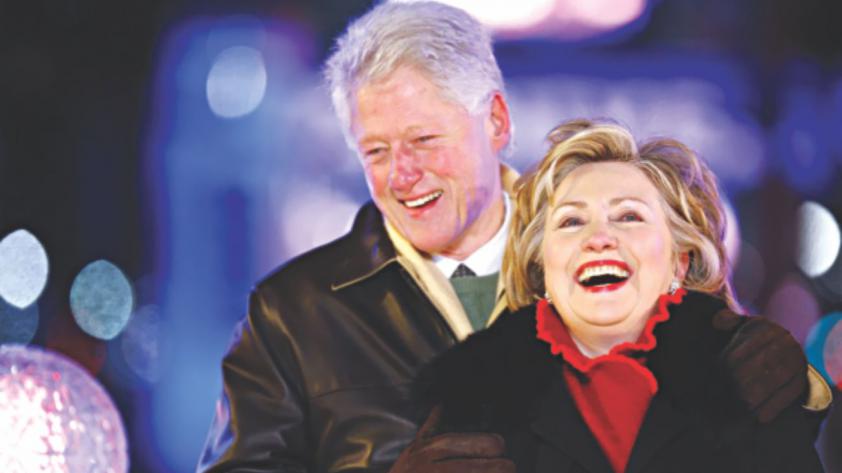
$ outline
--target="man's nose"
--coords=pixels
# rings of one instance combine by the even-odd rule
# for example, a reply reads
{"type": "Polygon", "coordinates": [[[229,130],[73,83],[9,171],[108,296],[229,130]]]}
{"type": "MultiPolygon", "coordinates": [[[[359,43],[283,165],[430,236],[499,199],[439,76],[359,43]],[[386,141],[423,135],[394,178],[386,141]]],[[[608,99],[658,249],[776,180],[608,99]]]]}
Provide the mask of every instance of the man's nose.
{"type": "Polygon", "coordinates": [[[617,245],[617,239],[606,225],[602,223],[594,223],[589,230],[583,242],[583,249],[587,251],[600,252],[612,249],[616,249],[617,245]]]}
{"type": "Polygon", "coordinates": [[[408,149],[404,146],[400,146],[395,152],[392,162],[392,166],[390,178],[390,184],[392,189],[400,192],[405,192],[410,191],[415,184],[420,180],[423,175],[423,171],[419,165],[417,158],[412,151],[408,149]]]}

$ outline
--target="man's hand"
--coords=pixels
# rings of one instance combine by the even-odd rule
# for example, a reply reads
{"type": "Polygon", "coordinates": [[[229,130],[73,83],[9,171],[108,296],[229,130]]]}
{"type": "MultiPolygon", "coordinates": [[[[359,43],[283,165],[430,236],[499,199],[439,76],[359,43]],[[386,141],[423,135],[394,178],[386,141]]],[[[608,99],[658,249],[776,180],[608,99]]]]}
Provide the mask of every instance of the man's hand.
{"type": "Polygon", "coordinates": [[[721,330],[731,330],[739,326],[721,355],[730,370],[740,396],[750,407],[760,422],[767,423],[773,420],[781,411],[794,402],[803,398],[807,385],[807,362],[801,347],[788,331],[779,325],[760,316],[746,317],[738,315],[728,309],[724,309],[715,315],[713,321],[714,328],[721,330]]]}
{"type": "Polygon", "coordinates": [[[399,457],[389,473],[516,473],[513,462],[503,457],[505,450],[504,440],[499,435],[490,433],[447,433],[434,435],[440,415],[440,408],[436,406],[419,430],[415,438],[399,457]]]}

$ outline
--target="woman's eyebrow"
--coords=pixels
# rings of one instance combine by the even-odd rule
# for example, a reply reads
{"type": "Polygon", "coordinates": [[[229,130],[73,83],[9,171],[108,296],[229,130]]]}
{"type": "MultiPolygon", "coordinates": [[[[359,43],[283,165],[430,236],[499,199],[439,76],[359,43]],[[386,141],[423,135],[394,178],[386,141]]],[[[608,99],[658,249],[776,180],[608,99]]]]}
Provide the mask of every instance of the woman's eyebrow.
{"type": "Polygon", "coordinates": [[[558,203],[557,203],[552,207],[551,212],[553,215],[565,207],[573,207],[579,209],[584,208],[588,205],[582,201],[563,201],[558,203]]]}
{"type": "Polygon", "coordinates": [[[637,197],[629,196],[620,196],[622,197],[617,197],[610,200],[609,205],[616,206],[626,201],[631,201],[649,207],[649,203],[644,200],[637,197]]]}

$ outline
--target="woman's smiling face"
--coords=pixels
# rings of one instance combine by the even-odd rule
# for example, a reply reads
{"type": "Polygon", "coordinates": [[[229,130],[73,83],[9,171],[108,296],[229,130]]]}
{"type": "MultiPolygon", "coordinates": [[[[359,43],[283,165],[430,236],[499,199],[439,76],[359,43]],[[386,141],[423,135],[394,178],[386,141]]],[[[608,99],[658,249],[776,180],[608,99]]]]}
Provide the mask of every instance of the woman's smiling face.
{"type": "Polygon", "coordinates": [[[673,239],[659,192],[642,171],[631,164],[618,162],[602,162],[582,165],[565,177],[555,192],[545,227],[543,242],[543,260],[545,285],[554,305],[583,352],[592,355],[603,353],[617,343],[636,340],[655,308],[659,295],[666,293],[672,280],[683,276],[687,265],[685,255],[680,265],[673,261],[673,239]]]}

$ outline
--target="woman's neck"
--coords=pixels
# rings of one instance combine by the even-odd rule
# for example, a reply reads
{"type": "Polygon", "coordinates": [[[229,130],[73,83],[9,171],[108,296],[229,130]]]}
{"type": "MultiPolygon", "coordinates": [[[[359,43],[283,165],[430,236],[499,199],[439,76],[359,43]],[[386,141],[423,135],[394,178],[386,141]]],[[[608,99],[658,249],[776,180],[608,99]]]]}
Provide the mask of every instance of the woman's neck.
{"type": "Polygon", "coordinates": [[[581,353],[588,358],[595,358],[609,353],[612,348],[623,343],[634,342],[638,340],[645,325],[645,320],[644,324],[631,330],[621,330],[616,333],[611,333],[609,329],[594,331],[578,331],[569,326],[568,328],[571,338],[581,353]]]}

